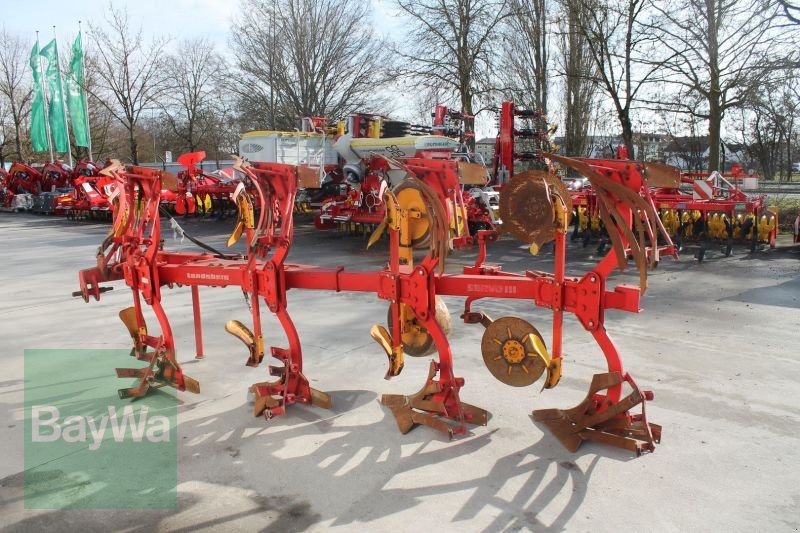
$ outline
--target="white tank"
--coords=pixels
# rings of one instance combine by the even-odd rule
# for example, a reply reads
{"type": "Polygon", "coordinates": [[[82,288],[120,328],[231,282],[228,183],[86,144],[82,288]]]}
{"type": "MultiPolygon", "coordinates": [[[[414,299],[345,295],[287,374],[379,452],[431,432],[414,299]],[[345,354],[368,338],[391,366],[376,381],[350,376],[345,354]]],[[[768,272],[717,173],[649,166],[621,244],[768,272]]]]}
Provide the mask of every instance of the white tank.
{"type": "Polygon", "coordinates": [[[459,148],[459,142],[448,137],[431,135],[388,138],[360,138],[354,139],[349,135],[343,135],[333,144],[333,148],[337,151],[348,164],[355,164],[374,155],[381,155],[396,158],[414,157],[421,151],[434,151],[453,152],[459,148]]]}
{"type": "Polygon", "coordinates": [[[264,162],[297,165],[306,165],[317,166],[338,164],[337,152],[333,148],[333,139],[318,133],[301,132],[255,131],[246,133],[240,135],[239,148],[240,156],[254,162],[264,162]]]}

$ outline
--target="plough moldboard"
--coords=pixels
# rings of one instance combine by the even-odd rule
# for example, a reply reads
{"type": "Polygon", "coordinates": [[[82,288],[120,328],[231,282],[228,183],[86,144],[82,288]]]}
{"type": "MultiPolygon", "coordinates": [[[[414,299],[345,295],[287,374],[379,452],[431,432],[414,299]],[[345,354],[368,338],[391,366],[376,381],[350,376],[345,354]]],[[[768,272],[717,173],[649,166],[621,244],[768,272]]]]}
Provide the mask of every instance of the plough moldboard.
{"type": "Polygon", "coordinates": [[[647,169],[628,161],[579,160],[543,154],[586,175],[597,192],[598,206],[614,247],[591,271],[580,277],[566,276],[565,238],[572,211],[570,196],[559,180],[539,171],[514,175],[500,194],[504,230],[531,246],[533,254],[545,243],[555,241],[554,272],[509,273],[486,261],[488,245],[499,237],[495,231],[480,231],[475,235],[454,232],[447,212],[454,204],[448,197],[456,192],[435,182],[446,173],[441,164],[422,160],[386,161],[407,171],[403,185],[385,193],[386,216],[370,243],[388,231],[390,259],[386,268],[372,272],[352,272],[343,267],[328,269],[286,262],[293,240],[293,209],[298,180],[298,167],[278,164],[240,162],[235,167],[245,182],[232,196],[239,209],[239,221],[229,243],[245,236],[246,254],[170,252],[162,248],[159,208],[163,180],[159,171],[113,164],[102,171],[116,182],[113,226],[97,253],[97,266],[79,272],[80,297],[98,299],[110,281],[123,280],[132,290],[133,306],[119,313],[133,340],[132,356],[146,363],[143,368],[118,370],[119,377],[137,377],[137,386],[118,391],[122,398],[146,395],[149,390],[166,386],[198,393],[201,385],[185,374],[176,357],[173,332],[161,302],[166,288],[188,284],[192,289],[197,357],[203,357],[199,287],[238,287],[250,298],[252,325],[229,321],[225,329],[243,341],[248,351],[247,366],[260,366],[265,356],[261,318],[262,305],[277,317],[288,339],[288,346],[268,349],[274,364],[267,367],[272,380],[253,384],[249,390],[255,394],[255,415],[282,415],[291,404],[302,403],[330,409],[333,399],[310,386],[303,363],[301,342],[289,312],[289,289],[370,292],[389,303],[388,329],[376,323],[369,332],[389,357],[388,380],[402,371],[406,354],[418,356],[439,352],[420,391],[409,396],[384,395],[382,403],[391,410],[402,433],[422,424],[452,435],[467,432],[467,424],[486,425],[489,413],[460,399],[465,380],[457,376],[448,339],[450,317],[440,295],[466,297],[462,320],[485,327],[481,348],[485,364],[496,378],[511,386],[528,386],[544,376],[544,389],[557,386],[562,372],[562,327],[564,314],[572,314],[594,338],[606,358],[608,372],[594,376],[586,399],[573,409],[541,409],[532,413],[571,451],[588,439],[638,452],[653,451],[660,438],[660,427],[647,421],[644,406],[653,394],[641,391],[624,367],[620,356],[604,326],[604,313],[608,308],[638,313],[640,295],[646,288],[646,269],[674,249],[651,203],[639,194],[647,188],[647,169]],[[524,319],[514,317],[490,318],[475,305],[487,297],[524,300],[552,311],[552,336],[549,350],[541,333],[524,319]],[[444,272],[449,249],[471,245],[479,247],[476,263],[457,274],[444,272]],[[617,267],[624,269],[631,257],[640,273],[640,286],[607,286],[608,275],[617,267]],[[144,320],[142,308],[149,305],[158,320],[157,334],[144,320]]]}

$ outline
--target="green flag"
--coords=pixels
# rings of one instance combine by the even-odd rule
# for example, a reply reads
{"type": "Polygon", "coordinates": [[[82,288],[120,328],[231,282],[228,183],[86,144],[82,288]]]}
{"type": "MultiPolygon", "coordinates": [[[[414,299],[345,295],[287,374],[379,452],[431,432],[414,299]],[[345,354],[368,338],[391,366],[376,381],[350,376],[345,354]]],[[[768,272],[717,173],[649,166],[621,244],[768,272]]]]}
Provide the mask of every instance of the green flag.
{"type": "Polygon", "coordinates": [[[49,149],[47,137],[45,112],[41,81],[42,77],[41,66],[39,54],[38,43],[33,46],[30,57],[30,66],[32,71],[33,85],[33,98],[32,103],[30,133],[32,149],[37,152],[47,152],[49,149]]]}
{"type": "Polygon", "coordinates": [[[44,47],[41,50],[40,54],[45,57],[48,63],[45,73],[50,100],[48,111],[48,117],[50,128],[51,137],[53,142],[54,150],[58,152],[67,152],[69,149],[69,141],[65,118],[63,103],[63,95],[61,83],[56,40],[54,39],[44,47]]]}
{"type": "Polygon", "coordinates": [[[72,49],[72,57],[70,63],[70,71],[66,81],[67,104],[76,146],[89,147],[88,118],[86,112],[86,97],[83,89],[84,85],[83,72],[83,58],[81,38],[80,32],[74,42],[72,49]]]}

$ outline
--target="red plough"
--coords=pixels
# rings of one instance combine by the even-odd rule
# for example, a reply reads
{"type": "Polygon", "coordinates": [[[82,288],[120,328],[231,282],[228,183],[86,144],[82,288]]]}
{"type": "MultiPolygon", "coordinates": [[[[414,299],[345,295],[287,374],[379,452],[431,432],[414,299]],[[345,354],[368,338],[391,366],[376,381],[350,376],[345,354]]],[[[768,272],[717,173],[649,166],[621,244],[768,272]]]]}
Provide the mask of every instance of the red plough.
{"type": "Polygon", "coordinates": [[[566,276],[565,236],[573,206],[562,182],[543,173],[516,174],[503,189],[500,208],[506,230],[536,251],[545,243],[555,241],[554,272],[504,273],[500,266],[486,263],[487,244],[497,239],[497,232],[481,231],[473,238],[452,239],[446,202],[451,198],[452,162],[411,159],[403,163],[387,159],[387,164],[404,168],[415,187],[383,192],[386,214],[380,229],[389,233],[390,257],[386,268],[370,272],[351,272],[343,267],[328,269],[285,262],[293,241],[292,208],[301,177],[297,166],[261,163],[236,165],[254,196],[243,187],[234,194],[247,247],[244,255],[173,252],[162,249],[158,208],[163,181],[159,171],[114,165],[103,172],[114,179],[120,195],[112,229],[104,242],[97,266],[80,272],[78,297],[98,299],[110,281],[123,280],[133,293],[133,306],[119,313],[133,340],[132,355],[146,363],[143,368],[117,370],[121,377],[136,377],[136,385],[119,390],[122,397],[145,395],[149,389],[167,386],[198,393],[201,385],[184,374],[175,352],[175,339],[162,303],[166,288],[184,285],[192,287],[197,357],[203,356],[199,294],[199,287],[236,287],[248,294],[252,307],[252,328],[233,320],[225,328],[246,343],[248,366],[260,366],[265,355],[261,317],[263,307],[278,318],[289,344],[268,349],[275,363],[267,368],[274,380],[254,383],[255,415],[283,415],[291,404],[302,403],[329,409],[334,398],[310,387],[304,366],[300,338],[288,311],[289,291],[303,289],[373,293],[389,305],[388,328],[376,323],[369,332],[390,359],[386,379],[399,375],[405,363],[405,354],[423,355],[431,349],[439,353],[421,390],[409,396],[385,395],[382,402],[392,411],[403,434],[420,423],[451,435],[466,433],[468,424],[487,424],[488,412],[461,400],[465,379],[457,375],[447,335],[450,317],[439,295],[465,297],[464,322],[484,325],[482,356],[492,375],[510,386],[527,386],[545,375],[544,388],[557,386],[562,372],[563,316],[574,315],[603,351],[609,372],[595,375],[586,400],[571,410],[536,410],[533,415],[572,451],[586,439],[639,452],[655,450],[661,428],[647,421],[643,407],[653,394],[641,391],[623,365],[622,360],[604,326],[605,310],[639,311],[640,294],[645,290],[647,268],[654,265],[660,254],[675,253],[667,235],[663,235],[653,204],[639,195],[648,182],[642,168],[630,163],[576,160],[544,154],[586,175],[596,189],[601,213],[612,236],[613,250],[590,271],[579,277],[566,276]],[[537,329],[521,318],[505,317],[494,320],[474,307],[484,297],[521,300],[552,310],[551,347],[537,329]],[[446,273],[444,264],[451,246],[466,246],[472,242],[478,246],[479,259],[460,273],[446,273]],[[608,286],[608,277],[615,268],[624,268],[631,256],[640,274],[640,286],[608,286]],[[157,332],[143,320],[142,307],[148,305],[159,321],[157,332]],[[668,245],[655,248],[659,232],[668,245]],[[413,250],[424,242],[424,255],[413,250]]]}

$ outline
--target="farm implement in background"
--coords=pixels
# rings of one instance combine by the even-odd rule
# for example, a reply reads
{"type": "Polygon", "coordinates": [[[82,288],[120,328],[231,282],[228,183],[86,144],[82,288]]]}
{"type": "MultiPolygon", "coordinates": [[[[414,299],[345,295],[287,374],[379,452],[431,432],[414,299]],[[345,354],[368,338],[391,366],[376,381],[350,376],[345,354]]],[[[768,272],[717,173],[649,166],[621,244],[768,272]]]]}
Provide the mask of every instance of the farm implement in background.
{"type": "MultiPolygon", "coordinates": [[[[672,174],[671,183],[650,182],[651,188],[648,192],[657,208],[663,225],[679,247],[686,241],[699,242],[699,248],[696,257],[701,262],[712,242],[722,244],[725,257],[731,255],[734,243],[748,243],[752,253],[760,242],[774,248],[777,236],[777,208],[767,206],[766,195],[748,195],[746,190],[755,188],[757,177],[744,174],[737,166],[729,173],[682,173],[677,169],[656,163],[641,163],[644,167],[655,169],[666,176],[672,174]]],[[[571,194],[576,209],[572,237],[573,241],[582,238],[587,245],[592,236],[603,236],[604,231],[597,207],[597,200],[592,187],[587,184],[574,187],[571,194]]]]}
{"type": "Polygon", "coordinates": [[[73,294],[87,301],[112,288],[106,283],[122,279],[132,292],[134,305],[119,313],[133,340],[131,355],[146,366],[117,370],[119,377],[136,379],[135,385],[118,391],[122,398],[143,396],[151,389],[168,386],[199,394],[200,384],[185,374],[177,356],[172,328],[162,303],[167,287],[191,286],[197,358],[203,357],[200,287],[238,287],[250,297],[251,325],[231,319],[224,328],[245,343],[247,366],[259,367],[267,354],[274,360],[267,370],[273,380],[253,383],[254,415],[281,416],[295,402],[329,409],[335,398],[310,386],[303,362],[301,341],[290,314],[290,291],[304,289],[373,293],[388,304],[388,325],[374,324],[369,331],[389,360],[386,380],[398,376],[407,362],[404,355],[438,354],[420,391],[410,395],[383,395],[382,403],[392,412],[402,433],[423,424],[452,436],[467,432],[467,424],[487,424],[489,412],[461,400],[466,380],[457,375],[448,338],[450,315],[440,296],[464,296],[463,322],[484,326],[481,354],[491,374],[506,385],[522,387],[543,379],[545,390],[558,385],[562,371],[564,315],[572,315],[595,340],[605,356],[608,371],[594,376],[586,399],[573,409],[542,409],[532,414],[573,452],[587,439],[635,452],[654,451],[662,429],[646,420],[645,405],[654,395],[640,389],[623,366],[621,357],[604,326],[606,309],[639,312],[640,295],[646,288],[647,271],[662,255],[676,252],[650,200],[639,196],[647,186],[647,172],[635,163],[615,161],[583,161],[543,154],[585,175],[595,188],[601,214],[612,241],[612,250],[592,269],[579,277],[566,276],[566,235],[572,210],[571,199],[561,181],[543,172],[520,173],[508,180],[499,202],[506,230],[536,252],[546,243],[555,241],[554,272],[529,271],[511,274],[486,261],[488,245],[497,239],[497,232],[485,230],[453,239],[447,204],[456,161],[384,158],[386,164],[407,174],[402,185],[382,191],[386,214],[370,242],[388,232],[390,246],[388,266],[376,271],[352,272],[343,267],[329,269],[286,262],[293,240],[293,211],[298,185],[303,183],[301,167],[271,163],[236,163],[244,184],[232,196],[241,214],[229,244],[244,236],[246,254],[173,252],[163,249],[159,213],[163,177],[159,171],[113,164],[102,173],[114,179],[120,195],[111,230],[98,251],[96,266],[79,272],[80,290],[73,294]],[[491,318],[477,307],[485,297],[522,300],[553,312],[549,348],[540,330],[519,317],[491,318]],[[458,273],[446,273],[445,265],[450,248],[477,245],[479,253],[475,264],[458,273]],[[289,345],[264,347],[261,313],[264,308],[276,316],[289,345]],[[615,268],[625,269],[630,257],[639,273],[639,285],[608,286],[608,277],[615,268]],[[157,318],[157,328],[144,322],[143,306],[149,306],[157,318]],[[659,235],[666,245],[658,248],[659,235]]]}
{"type": "Polygon", "coordinates": [[[31,165],[15,161],[9,170],[4,184],[0,185],[0,203],[4,208],[19,211],[30,211],[41,214],[62,215],[72,218],[88,218],[104,220],[110,220],[109,190],[100,182],[104,181],[99,174],[100,166],[93,162],[81,159],[73,169],[59,160],[43,165],[31,165]]]}
{"type": "Polygon", "coordinates": [[[57,214],[62,214],[72,219],[95,218],[110,220],[111,216],[111,204],[109,198],[113,191],[113,181],[108,177],[99,175],[101,167],[92,162],[82,160],[77,163],[73,172],[72,182],[73,190],[55,198],[53,210],[57,214]]]}
{"type": "Polygon", "coordinates": [[[489,184],[489,176],[484,165],[476,163],[466,150],[466,142],[473,134],[465,129],[464,123],[472,117],[440,105],[432,112],[433,126],[427,127],[389,119],[382,115],[355,113],[330,125],[324,117],[308,117],[304,119],[302,131],[290,132],[266,131],[243,134],[239,151],[251,161],[300,165],[309,177],[316,171],[318,180],[308,179],[297,195],[295,212],[314,213],[314,225],[321,230],[335,230],[366,236],[376,229],[384,217],[383,191],[400,185],[405,176],[404,170],[387,165],[384,158],[401,161],[410,159],[447,160],[459,163],[459,206],[449,210],[458,216],[451,221],[454,227],[468,225],[473,233],[480,229],[491,229],[498,220],[490,216],[497,211],[498,193],[488,189],[482,194],[472,194],[489,184]],[[482,200],[492,204],[493,208],[483,208],[482,200]]]}
{"type": "Polygon", "coordinates": [[[184,215],[214,215],[221,219],[236,211],[236,204],[230,200],[240,183],[230,169],[224,169],[211,173],[205,172],[198,165],[206,158],[206,152],[201,151],[182,154],[176,161],[186,169],[179,172],[175,178],[175,186],[163,185],[161,205],[171,214],[184,215]]]}

